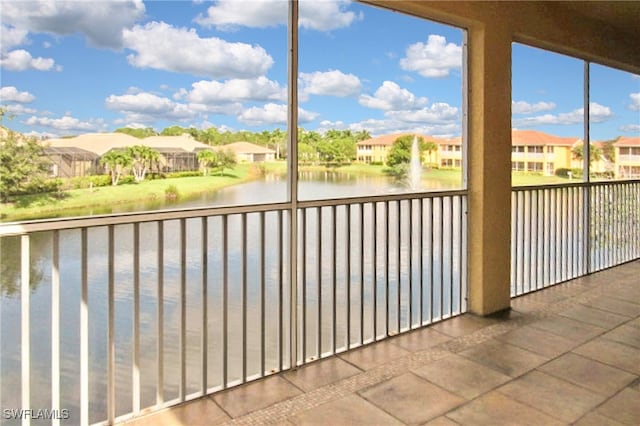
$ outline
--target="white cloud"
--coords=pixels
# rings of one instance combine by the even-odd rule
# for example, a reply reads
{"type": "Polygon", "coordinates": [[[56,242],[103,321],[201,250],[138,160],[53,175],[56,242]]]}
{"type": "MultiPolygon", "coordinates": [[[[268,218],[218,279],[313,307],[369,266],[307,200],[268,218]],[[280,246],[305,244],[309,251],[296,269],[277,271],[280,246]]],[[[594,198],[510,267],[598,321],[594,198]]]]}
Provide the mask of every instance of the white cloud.
{"type": "Polygon", "coordinates": [[[50,58],[41,58],[43,57],[33,58],[31,54],[25,50],[19,49],[1,55],[0,64],[1,67],[10,71],[21,71],[30,70],[47,71],[54,70],[59,71],[63,68],[59,66],[55,66],[55,61],[50,58]]]}
{"type": "Polygon", "coordinates": [[[64,116],[60,118],[53,118],[30,116],[24,123],[30,126],[39,126],[46,127],[57,130],[68,131],[94,131],[106,128],[103,119],[83,121],[71,116],[64,116]]]}
{"type": "Polygon", "coordinates": [[[628,125],[624,125],[619,128],[621,131],[631,133],[640,133],[640,124],[630,124],[628,125]]]}
{"type": "Polygon", "coordinates": [[[19,29],[7,26],[8,25],[0,25],[0,39],[2,42],[0,46],[0,50],[4,53],[19,45],[26,44],[28,40],[27,39],[28,31],[23,29],[19,29]]]}
{"type": "Polygon", "coordinates": [[[445,77],[449,75],[452,69],[456,69],[461,68],[462,60],[462,47],[452,43],[447,43],[445,37],[433,34],[428,36],[427,44],[420,42],[410,45],[406,50],[405,57],[400,60],[400,65],[402,69],[409,71],[414,71],[425,77],[445,77]]]}
{"type": "Polygon", "coordinates": [[[636,93],[632,93],[628,96],[631,98],[631,103],[629,106],[630,109],[636,111],[640,111],[640,92],[636,93]]]}
{"type": "Polygon", "coordinates": [[[0,101],[9,102],[28,103],[32,102],[35,98],[31,93],[24,91],[22,92],[18,91],[16,87],[12,86],[5,86],[0,88],[0,101]]]}
{"type": "Polygon", "coordinates": [[[373,96],[367,95],[360,96],[359,103],[365,107],[384,110],[411,110],[425,106],[429,100],[425,97],[417,97],[412,93],[406,89],[404,89],[394,82],[388,81],[384,81],[382,85],[377,89],[373,96]]]}
{"type": "Polygon", "coordinates": [[[47,33],[55,35],[67,35],[77,33],[81,33],[85,35],[90,45],[98,47],[118,48],[122,47],[122,30],[129,27],[145,15],[145,7],[142,0],[96,1],[36,0],[30,1],[3,1],[0,15],[2,22],[21,30],[38,33],[47,33]]]}
{"type": "Polygon", "coordinates": [[[539,102],[532,104],[525,101],[512,101],[512,114],[530,114],[543,111],[548,111],[554,109],[556,106],[556,104],[552,102],[539,102]]]}
{"type": "MultiPolygon", "coordinates": [[[[540,125],[570,125],[583,123],[584,119],[584,108],[579,108],[567,113],[560,113],[556,115],[551,114],[547,114],[531,117],[526,117],[513,120],[513,125],[517,127],[532,127],[540,125]]],[[[606,121],[612,117],[613,115],[609,107],[604,106],[594,102],[590,103],[590,112],[589,110],[590,121],[594,123],[598,123],[606,121]]]]}
{"type": "MultiPolygon", "coordinates": [[[[214,5],[208,8],[206,16],[200,15],[196,18],[196,22],[204,26],[214,26],[220,30],[233,30],[239,27],[265,28],[286,24],[288,15],[288,2],[281,0],[255,0],[249,1],[227,0],[217,0],[214,5]]],[[[328,31],[347,27],[356,20],[361,19],[360,15],[347,10],[350,2],[345,0],[302,0],[299,6],[299,25],[303,28],[321,31],[328,31]]]]}
{"type": "Polygon", "coordinates": [[[16,115],[33,114],[37,113],[37,110],[33,108],[28,108],[21,104],[11,104],[9,105],[4,105],[3,107],[7,113],[11,114],[12,115],[16,115]]]}
{"type": "Polygon", "coordinates": [[[130,30],[125,30],[123,34],[125,47],[136,52],[128,56],[129,63],[136,67],[158,69],[162,70],[208,76],[215,78],[251,78],[264,75],[274,62],[272,58],[261,46],[254,46],[244,43],[231,43],[218,38],[201,38],[194,29],[176,28],[164,22],[152,22],[142,26],[136,26],[130,30]]]}
{"type": "MultiPolygon", "coordinates": [[[[238,117],[238,121],[250,125],[280,124],[283,125],[287,123],[287,104],[279,104],[269,103],[261,107],[252,107],[242,112],[238,117]]],[[[298,119],[301,123],[313,121],[318,115],[317,113],[307,111],[299,107],[298,112],[298,119]]]]}
{"type": "Polygon", "coordinates": [[[300,93],[304,97],[310,94],[343,97],[353,96],[360,92],[362,85],[360,79],[356,76],[352,74],[346,74],[338,70],[332,70],[324,72],[317,71],[312,73],[300,73],[300,93]]]}
{"type": "Polygon", "coordinates": [[[121,112],[127,115],[128,121],[150,122],[161,119],[165,119],[182,120],[194,117],[197,114],[187,105],[174,102],[167,98],[162,97],[149,93],[143,92],[138,94],[111,95],[105,99],[105,106],[109,109],[121,112]]]}
{"type": "Polygon", "coordinates": [[[441,124],[458,120],[459,117],[458,108],[445,103],[434,103],[429,107],[425,107],[418,110],[408,111],[389,111],[385,113],[385,116],[399,121],[412,123],[441,124]]]}
{"type": "Polygon", "coordinates": [[[233,79],[222,82],[214,81],[199,81],[192,84],[192,90],[187,92],[183,89],[174,95],[174,98],[184,98],[194,103],[203,104],[226,103],[241,101],[286,101],[287,96],[286,89],[280,86],[278,82],[270,80],[263,76],[253,79],[233,79]]]}
{"type": "Polygon", "coordinates": [[[342,122],[337,122],[323,121],[318,129],[323,132],[330,129],[349,129],[353,131],[360,131],[365,130],[370,132],[373,136],[384,135],[384,134],[409,132],[441,137],[452,137],[460,134],[461,127],[459,122],[454,122],[439,124],[422,124],[402,121],[395,119],[387,118],[385,119],[370,119],[349,124],[348,125],[342,122]]]}

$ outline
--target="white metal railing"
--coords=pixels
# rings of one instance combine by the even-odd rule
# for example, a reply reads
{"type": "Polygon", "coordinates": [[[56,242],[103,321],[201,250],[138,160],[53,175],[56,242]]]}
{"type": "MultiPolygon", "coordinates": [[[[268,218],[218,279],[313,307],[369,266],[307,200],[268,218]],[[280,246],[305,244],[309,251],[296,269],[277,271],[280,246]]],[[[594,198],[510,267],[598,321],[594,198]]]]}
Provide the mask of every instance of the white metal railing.
{"type": "Polygon", "coordinates": [[[514,187],[512,193],[511,296],[520,295],[593,272],[620,264],[640,257],[640,181],[618,181],[613,182],[579,183],[568,185],[555,185],[514,187]]]}
{"type": "Polygon", "coordinates": [[[12,372],[2,367],[2,394],[5,407],[68,409],[74,424],[111,423],[207,394],[350,349],[465,312],[466,306],[467,192],[457,191],[332,200],[297,202],[297,220],[292,221],[289,203],[38,221],[18,224],[0,224],[3,266],[20,265],[19,272],[2,279],[19,282],[17,295],[0,299],[4,331],[15,327],[20,344],[2,346],[2,358],[15,361],[12,372]],[[296,280],[291,280],[291,259],[297,259],[296,280]],[[297,232],[292,234],[291,223],[297,223],[297,232]]]}

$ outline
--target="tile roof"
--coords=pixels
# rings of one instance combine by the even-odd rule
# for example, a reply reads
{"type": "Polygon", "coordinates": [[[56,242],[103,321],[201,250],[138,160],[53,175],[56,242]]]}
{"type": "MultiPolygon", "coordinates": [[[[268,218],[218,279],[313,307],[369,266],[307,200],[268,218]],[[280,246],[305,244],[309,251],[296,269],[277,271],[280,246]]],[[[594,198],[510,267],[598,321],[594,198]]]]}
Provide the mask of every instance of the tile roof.
{"type": "Polygon", "coordinates": [[[393,134],[383,135],[358,142],[357,144],[358,146],[367,145],[384,145],[382,146],[392,145],[398,137],[407,136],[411,136],[415,135],[422,138],[426,141],[434,140],[438,139],[431,136],[414,133],[395,133],[393,134]]]}
{"type": "Polygon", "coordinates": [[[93,133],[91,134],[85,134],[70,138],[52,139],[45,141],[49,146],[54,148],[67,147],[80,148],[94,153],[100,156],[113,149],[120,149],[135,145],[142,145],[163,151],[172,150],[192,152],[201,148],[211,149],[211,146],[195,141],[190,135],[174,136],[153,136],[141,139],[122,133],[93,133]]]}
{"type": "Polygon", "coordinates": [[[577,142],[582,140],[577,137],[561,137],[534,130],[512,130],[512,145],[517,146],[523,145],[534,146],[544,146],[548,145],[559,146],[572,146],[577,142]]]}
{"type": "Polygon", "coordinates": [[[633,137],[628,137],[622,136],[618,138],[618,139],[613,145],[617,147],[621,147],[622,146],[626,147],[629,146],[633,147],[640,146],[640,138],[639,136],[633,137]]]}

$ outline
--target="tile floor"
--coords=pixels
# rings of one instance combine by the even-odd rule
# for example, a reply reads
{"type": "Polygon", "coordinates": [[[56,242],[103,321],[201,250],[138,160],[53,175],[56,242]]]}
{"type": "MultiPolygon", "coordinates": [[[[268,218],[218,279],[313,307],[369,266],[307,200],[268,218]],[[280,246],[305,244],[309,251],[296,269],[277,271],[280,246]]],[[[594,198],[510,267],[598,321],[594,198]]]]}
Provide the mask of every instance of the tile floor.
{"type": "Polygon", "coordinates": [[[465,315],[299,368],[131,421],[131,425],[206,425],[229,424],[340,425],[384,425],[388,424],[465,425],[640,425],[640,260],[514,299],[511,312],[499,318],[487,318],[465,315]]]}

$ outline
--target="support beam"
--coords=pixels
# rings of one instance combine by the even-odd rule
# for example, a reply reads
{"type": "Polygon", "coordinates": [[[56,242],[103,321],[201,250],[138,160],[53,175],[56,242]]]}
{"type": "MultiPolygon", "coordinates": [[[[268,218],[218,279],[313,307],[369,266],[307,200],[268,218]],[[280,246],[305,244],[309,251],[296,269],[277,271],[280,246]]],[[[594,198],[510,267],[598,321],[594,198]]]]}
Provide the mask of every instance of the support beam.
{"type": "Polygon", "coordinates": [[[487,315],[510,308],[510,255],[511,219],[511,38],[509,33],[504,27],[487,25],[472,26],[468,31],[469,104],[469,128],[468,155],[469,179],[469,311],[481,315],[487,315]]]}

